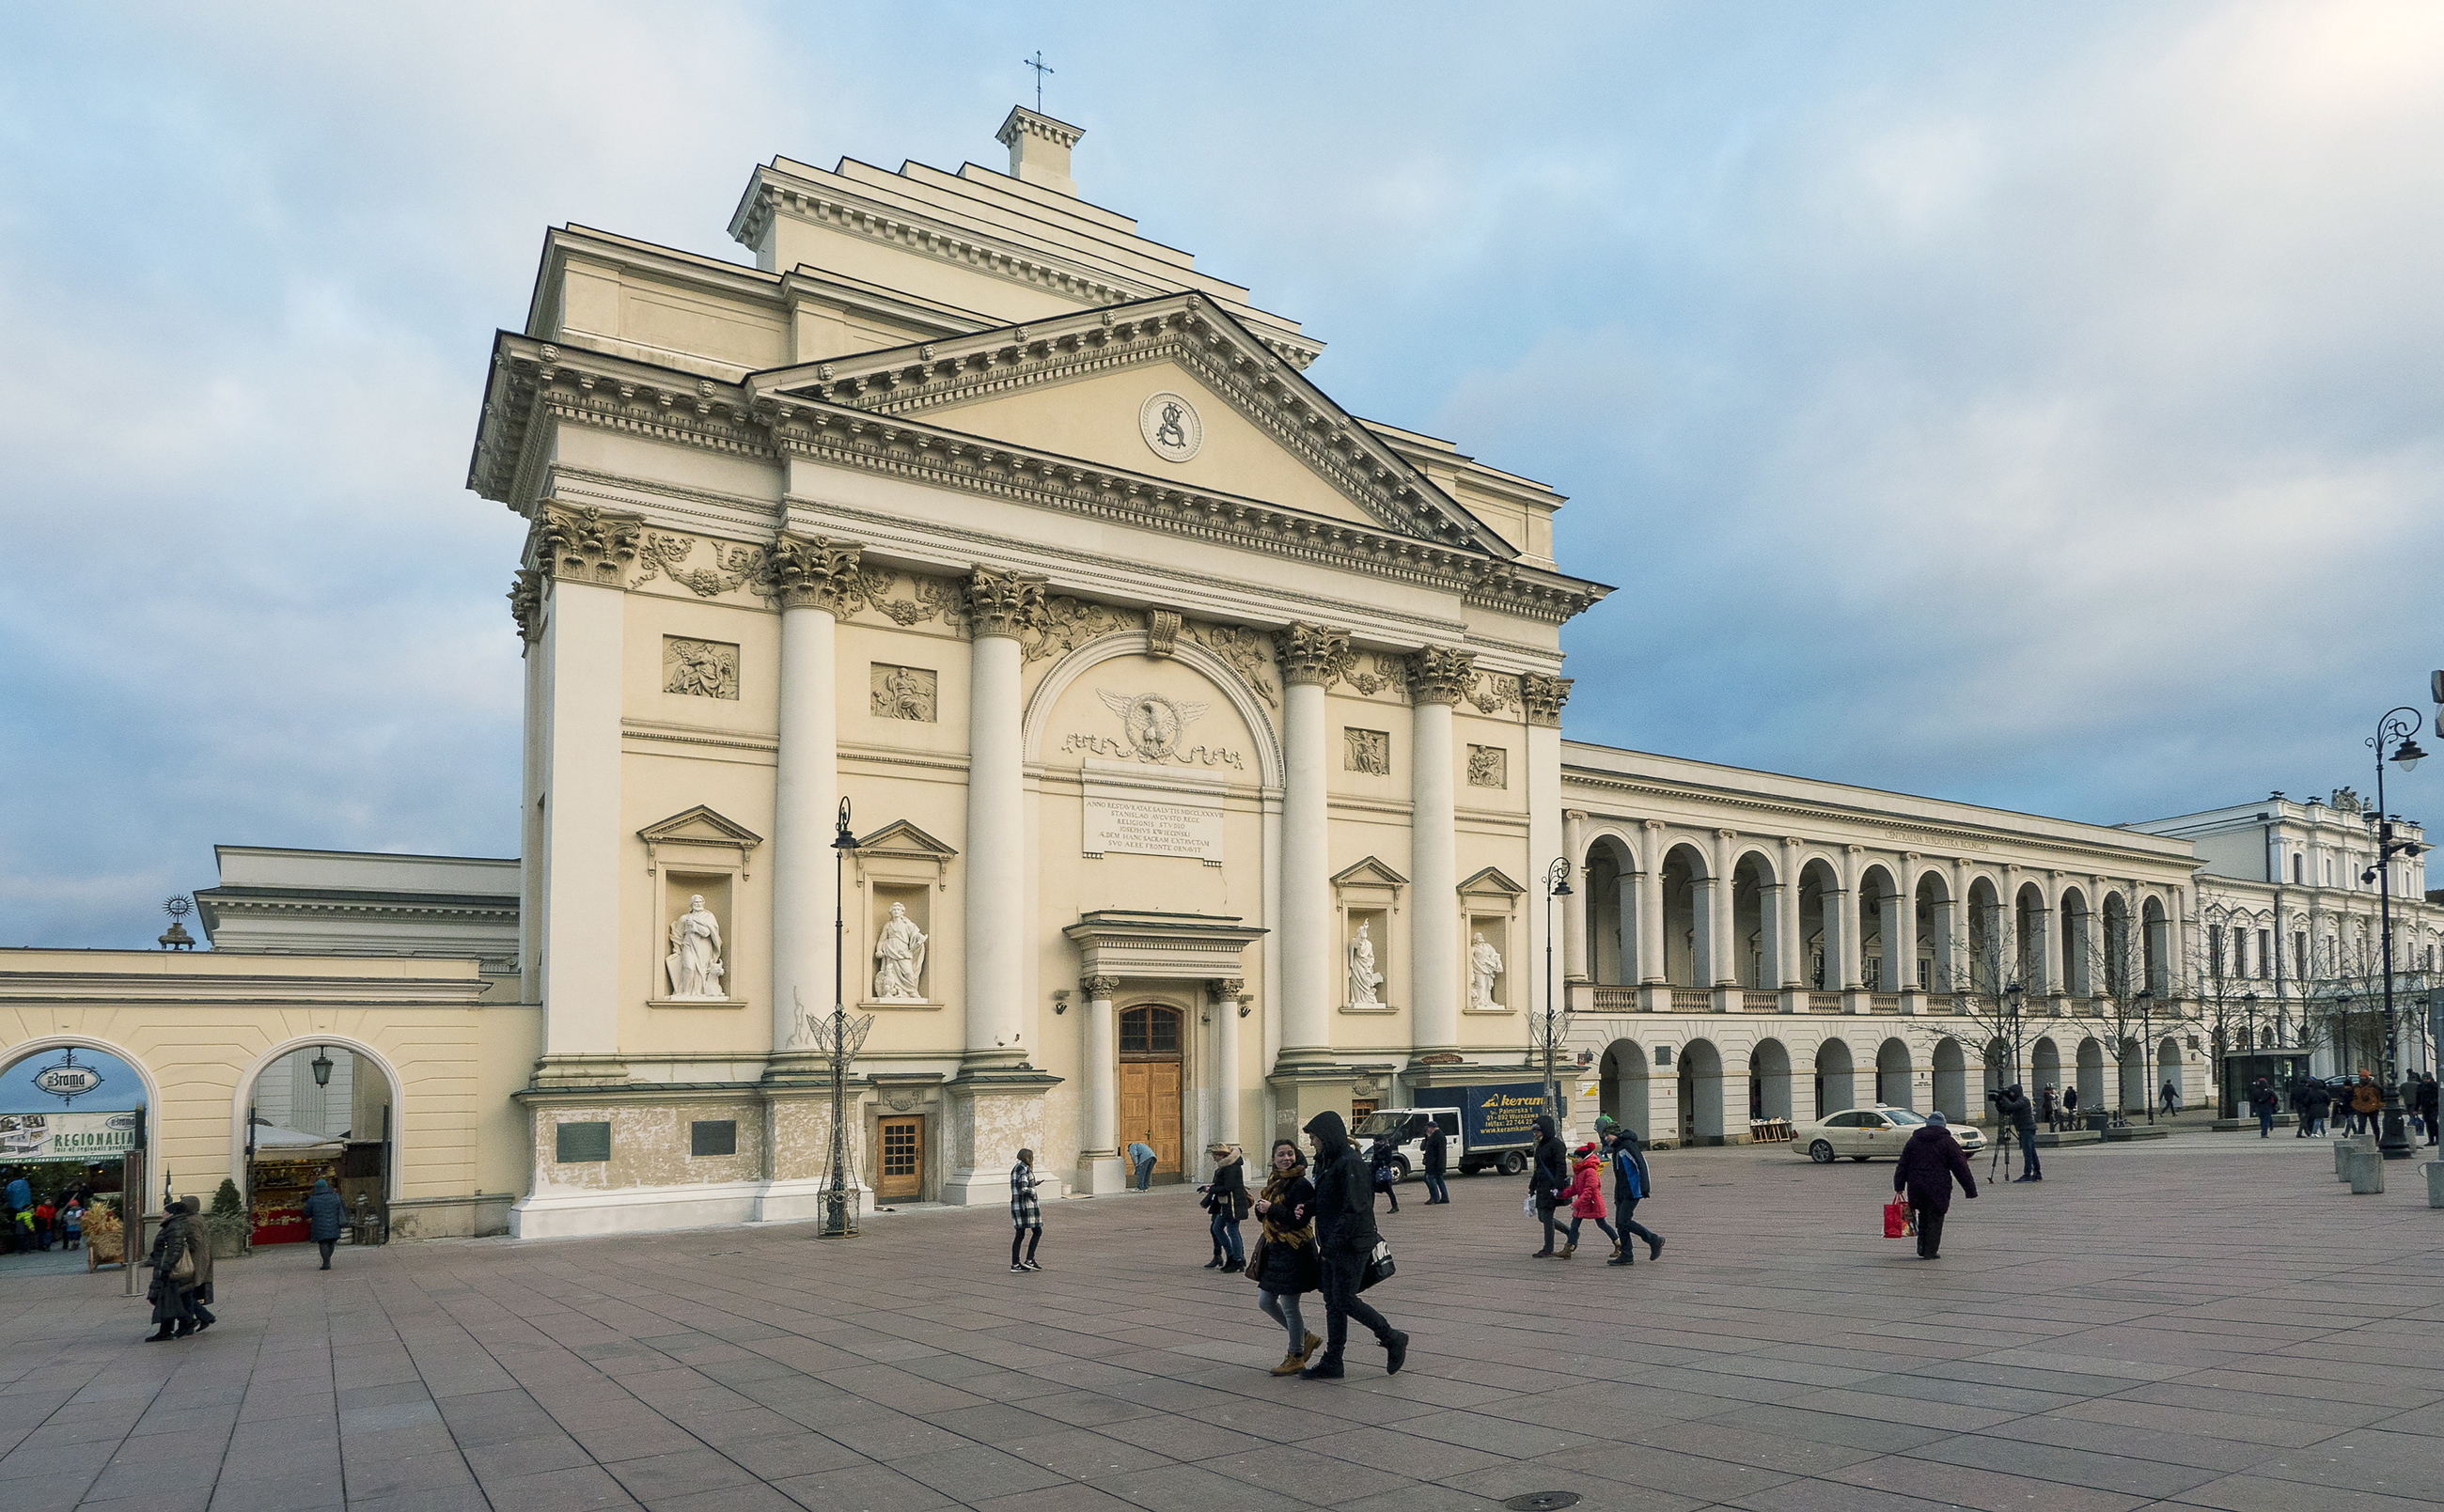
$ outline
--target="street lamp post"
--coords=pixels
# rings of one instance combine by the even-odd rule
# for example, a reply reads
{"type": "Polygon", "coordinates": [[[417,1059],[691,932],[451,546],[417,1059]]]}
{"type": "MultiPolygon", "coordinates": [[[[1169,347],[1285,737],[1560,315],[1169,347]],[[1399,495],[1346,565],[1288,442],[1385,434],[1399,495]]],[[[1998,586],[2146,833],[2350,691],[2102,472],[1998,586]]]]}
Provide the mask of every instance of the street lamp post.
{"type": "Polygon", "coordinates": [[[2009,1036],[2009,1044],[2010,1084],[2022,1084],[2021,1055],[2023,1044],[2022,1016],[2024,1005],[2024,989],[2018,982],[2010,982],[2006,985],[2004,991],[2004,1005],[2009,1036]]]}
{"type": "Polygon", "coordinates": [[[1554,906],[1556,899],[1574,895],[1569,881],[1570,867],[1566,857],[1555,857],[1545,874],[1545,966],[1546,986],[1543,1029],[1543,1061],[1546,1111],[1559,1130],[1562,1115],[1556,1065],[1562,1014],[1557,1004],[1554,954],[1554,906]]]}
{"type": "Polygon", "coordinates": [[[2384,1039],[2381,1062],[2384,1098],[2379,1150],[2385,1160],[2408,1159],[2413,1152],[2404,1124],[2398,1075],[2398,1030],[2395,999],[2393,943],[2390,912],[2390,862],[2397,855],[2416,855],[2424,848],[2413,841],[2397,841],[2384,793],[2385,768],[2389,762],[2408,773],[2427,755],[2414,738],[2421,719],[2416,708],[2401,706],[2388,711],[2379,721],[2376,733],[2365,742],[2376,753],[2377,795],[2375,826],[2378,850],[2375,863],[2361,878],[2379,884],[2380,966],[2383,974],[2384,1039]]]}
{"type": "Polygon", "coordinates": [[[845,857],[856,849],[849,800],[842,798],[836,816],[835,855],[835,1003],[827,1024],[814,1034],[815,1047],[826,1054],[829,1064],[831,1111],[828,1155],[829,1170],[823,1197],[824,1222],[819,1237],[856,1237],[859,1232],[855,1195],[847,1179],[849,1159],[845,1124],[845,1094],[848,1070],[875,1020],[871,1014],[851,1021],[844,1011],[844,947],[843,871],[845,857]]]}
{"type": "Polygon", "coordinates": [[[2157,1068],[2152,1030],[2152,1007],[2155,996],[2151,988],[2141,988],[2134,1000],[2140,1008],[2142,1017],[2142,1039],[2140,1044],[2142,1068],[2148,1073],[2142,1086],[2147,1107],[2147,1121],[2152,1126],[2156,1120],[2156,1107],[2160,1096],[2160,1090],[2153,1084],[2157,1068]]]}

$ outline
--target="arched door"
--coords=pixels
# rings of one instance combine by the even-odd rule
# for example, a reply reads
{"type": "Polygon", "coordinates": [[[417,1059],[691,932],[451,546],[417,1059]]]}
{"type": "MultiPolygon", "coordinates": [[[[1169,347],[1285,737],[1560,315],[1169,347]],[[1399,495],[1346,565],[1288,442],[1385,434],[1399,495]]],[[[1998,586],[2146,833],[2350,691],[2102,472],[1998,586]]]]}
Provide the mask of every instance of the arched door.
{"type": "Polygon", "coordinates": [[[1182,1171],[1183,1012],[1163,1005],[1144,1005],[1124,1009],[1119,1016],[1119,1137],[1123,1148],[1139,1140],[1156,1152],[1156,1176],[1177,1181],[1182,1171]]]}

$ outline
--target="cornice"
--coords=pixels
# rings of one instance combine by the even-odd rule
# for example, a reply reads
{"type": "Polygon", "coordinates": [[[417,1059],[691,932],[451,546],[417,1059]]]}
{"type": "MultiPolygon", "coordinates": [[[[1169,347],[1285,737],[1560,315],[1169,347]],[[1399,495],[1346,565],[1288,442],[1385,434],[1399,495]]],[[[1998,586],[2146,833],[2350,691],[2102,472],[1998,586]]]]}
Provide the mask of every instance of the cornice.
{"type": "Polygon", "coordinates": [[[1374,430],[1268,352],[1260,338],[1205,295],[1190,293],[808,364],[749,378],[747,386],[758,396],[816,398],[874,414],[896,415],[1168,360],[1186,367],[1254,425],[1382,526],[1425,539],[1472,545],[1504,559],[1517,552],[1374,430]]]}
{"type": "MultiPolygon", "coordinates": [[[[1952,857],[1930,856],[1928,859],[1983,863],[1983,855],[2000,845],[2116,858],[2125,871],[2137,859],[2155,867],[2187,866],[2187,859],[2142,856],[2120,848],[2059,837],[2021,837],[2005,830],[1946,825],[1916,818],[1899,818],[1872,811],[1760,798],[1640,781],[1613,774],[1596,773],[1565,764],[1562,777],[1565,791],[1571,785],[1793,819],[1821,818],[1829,814],[1842,821],[1890,832],[1878,837],[1898,843],[1875,849],[1896,849],[1902,838],[1932,842],[1930,849],[1949,848],[1961,854],[1952,857]]],[[[1664,821],[1697,830],[1712,827],[1706,821],[1664,821]]],[[[2160,878],[2135,879],[2151,886],[2179,885],[2160,878]]],[[[1806,825],[1776,823],[1774,829],[1805,829],[1806,825]]],[[[1810,844],[1842,843],[1819,839],[1810,844]]]]}
{"type": "Polygon", "coordinates": [[[527,467],[528,436],[539,416],[770,462],[787,456],[1177,534],[1463,595],[1465,602],[1558,625],[1612,591],[1604,585],[1403,534],[1090,463],[1036,449],[990,442],[917,420],[879,417],[851,407],[800,397],[756,402],[745,385],[721,384],[623,358],[568,349],[505,332],[497,338],[495,361],[469,483],[475,491],[531,517],[539,501],[518,490],[530,470],[538,487],[543,470],[527,467]]]}
{"type": "MultiPolygon", "coordinates": [[[[835,230],[1009,282],[1048,291],[1093,307],[1163,297],[1176,290],[963,227],[902,207],[885,207],[860,194],[814,183],[763,165],[758,168],[732,217],[729,233],[743,246],[754,247],[775,216],[784,213],[835,230]]],[[[1258,337],[1284,360],[1303,369],[1320,356],[1322,345],[1276,334],[1258,337]]]]}

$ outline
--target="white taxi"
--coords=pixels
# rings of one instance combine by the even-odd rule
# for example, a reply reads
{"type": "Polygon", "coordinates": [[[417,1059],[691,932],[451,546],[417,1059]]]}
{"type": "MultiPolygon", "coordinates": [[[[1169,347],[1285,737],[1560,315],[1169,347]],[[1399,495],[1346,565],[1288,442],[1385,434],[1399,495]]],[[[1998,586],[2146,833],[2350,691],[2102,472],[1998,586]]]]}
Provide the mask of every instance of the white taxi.
{"type": "MultiPolygon", "coordinates": [[[[1858,1162],[1879,1157],[1897,1158],[1903,1145],[1926,1121],[1922,1115],[1906,1109],[1879,1105],[1836,1113],[1815,1122],[1794,1126],[1792,1146],[1817,1164],[1827,1164],[1845,1156],[1858,1162]]],[[[1966,1152],[1977,1152],[1985,1148],[1985,1135],[1973,1125],[1948,1119],[1944,1126],[1966,1152]]]]}

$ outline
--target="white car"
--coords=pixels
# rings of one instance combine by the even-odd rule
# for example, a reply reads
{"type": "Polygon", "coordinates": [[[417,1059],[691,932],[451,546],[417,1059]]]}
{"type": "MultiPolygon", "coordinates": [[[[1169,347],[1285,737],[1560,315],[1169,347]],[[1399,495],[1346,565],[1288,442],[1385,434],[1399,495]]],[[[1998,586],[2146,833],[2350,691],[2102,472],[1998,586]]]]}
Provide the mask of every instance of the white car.
{"type": "MultiPolygon", "coordinates": [[[[1817,1164],[1827,1164],[1844,1156],[1860,1162],[1878,1157],[1897,1158],[1904,1143],[1926,1120],[1922,1115],[1906,1109],[1879,1105],[1836,1113],[1815,1122],[1796,1125],[1793,1134],[1793,1146],[1817,1164]]],[[[1985,1149],[1985,1136],[1974,1125],[1948,1120],[1945,1127],[1966,1152],[1976,1152],[1985,1149]]]]}

